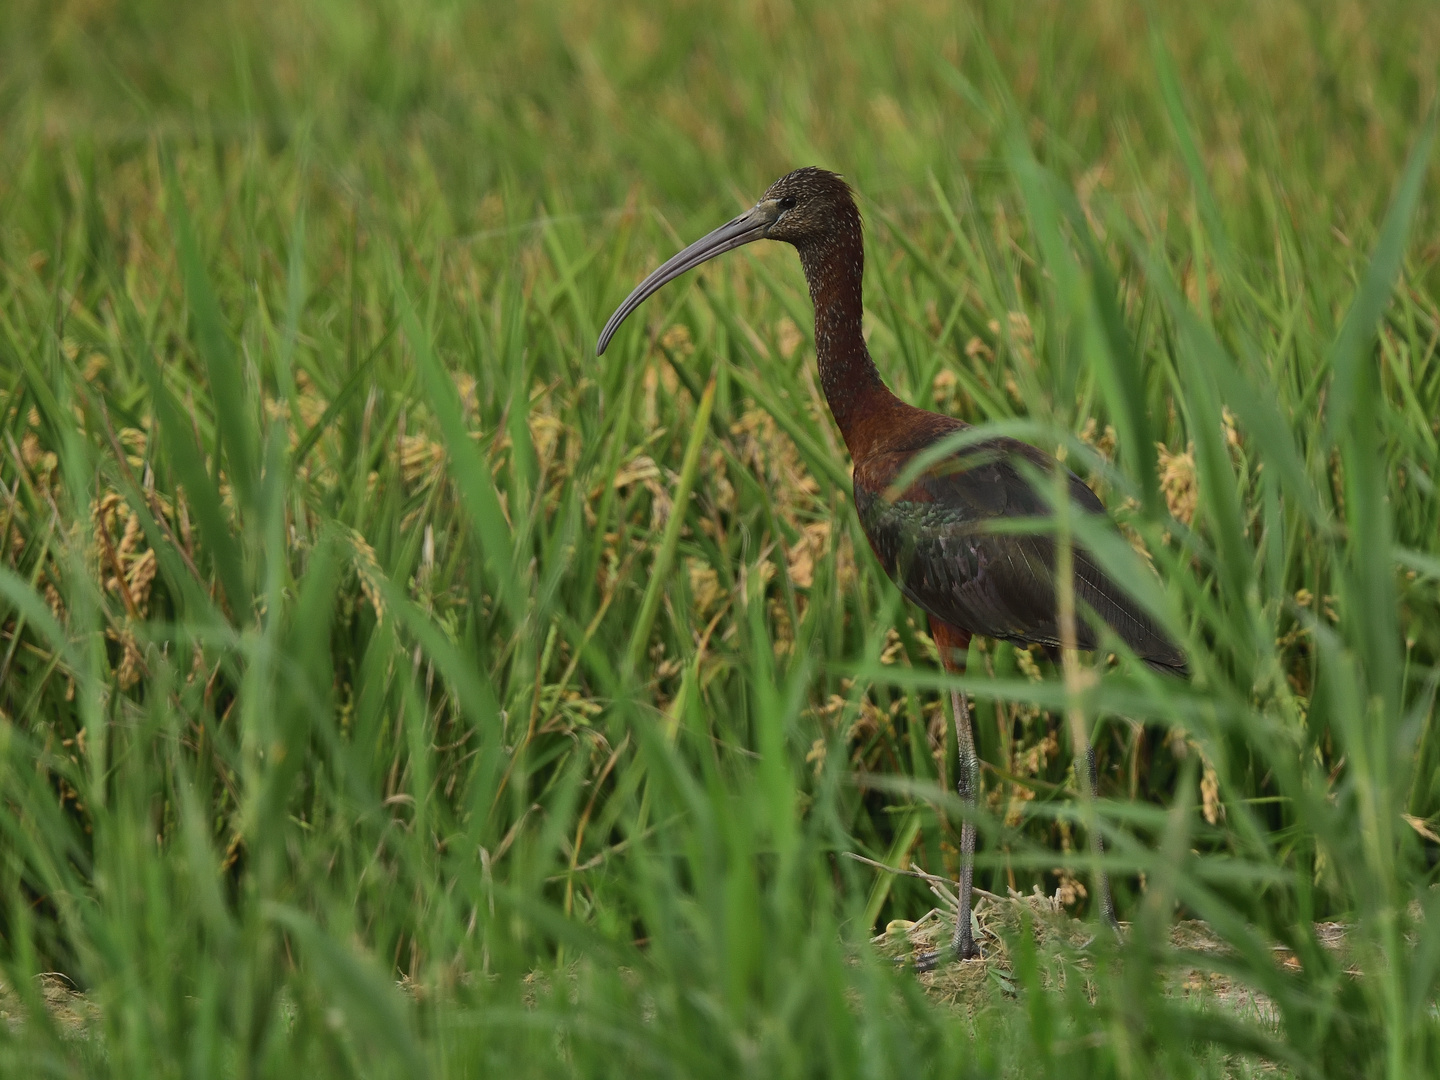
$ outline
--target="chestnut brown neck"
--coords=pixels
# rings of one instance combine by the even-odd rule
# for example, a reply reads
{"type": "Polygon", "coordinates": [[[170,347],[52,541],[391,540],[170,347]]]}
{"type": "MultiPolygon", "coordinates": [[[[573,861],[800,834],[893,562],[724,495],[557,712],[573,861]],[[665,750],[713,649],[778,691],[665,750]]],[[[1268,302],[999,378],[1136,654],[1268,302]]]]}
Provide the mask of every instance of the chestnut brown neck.
{"type": "Polygon", "coordinates": [[[796,244],[815,310],[815,335],[820,382],[829,407],[853,459],[858,462],[875,451],[884,431],[892,427],[895,412],[909,409],[885,385],[869,353],[862,332],[862,286],[864,259],[862,228],[858,211],[852,204],[841,207],[832,226],[822,236],[796,244]]]}

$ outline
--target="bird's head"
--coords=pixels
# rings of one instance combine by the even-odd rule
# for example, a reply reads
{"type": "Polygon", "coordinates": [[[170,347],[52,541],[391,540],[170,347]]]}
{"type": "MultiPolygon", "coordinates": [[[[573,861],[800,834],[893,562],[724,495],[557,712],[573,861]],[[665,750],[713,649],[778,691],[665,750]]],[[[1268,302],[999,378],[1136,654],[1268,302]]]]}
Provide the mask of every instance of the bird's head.
{"type": "Polygon", "coordinates": [[[755,240],[768,239],[787,242],[801,249],[834,231],[835,227],[860,224],[851,189],[838,174],[812,166],[796,170],[775,181],[754,207],[683,249],[644,279],[610,317],[598,340],[596,354],[601,355],[625,318],[660,287],[709,259],[755,240]]]}
{"type": "Polygon", "coordinates": [[[854,196],[849,186],[839,174],[814,167],[805,167],[789,173],[773,183],[752,212],[767,209],[776,215],[764,238],[788,242],[798,247],[823,238],[842,223],[855,216],[854,196]]]}

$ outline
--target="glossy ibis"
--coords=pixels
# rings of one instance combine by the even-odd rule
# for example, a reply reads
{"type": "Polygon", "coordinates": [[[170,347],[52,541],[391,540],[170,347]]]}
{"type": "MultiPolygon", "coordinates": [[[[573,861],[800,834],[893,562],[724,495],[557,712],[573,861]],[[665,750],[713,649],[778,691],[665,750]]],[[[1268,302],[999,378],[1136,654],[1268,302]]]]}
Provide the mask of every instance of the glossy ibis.
{"type": "MultiPolygon", "coordinates": [[[[682,250],[643,280],[611,316],[598,339],[597,355],[603,353],[622,321],[662,285],[717,255],[761,238],[788,242],[798,251],[815,310],[815,337],[820,378],[826,400],[853,459],[854,498],[860,521],[877,558],[905,596],[925,611],[945,669],[963,673],[971,635],[1042,645],[1051,652],[1062,646],[1054,539],[1045,532],[1001,531],[1008,520],[1049,516],[1051,505],[1029,478],[1065,468],[1054,458],[1023,442],[994,437],[944,456],[896,491],[891,490],[916,455],[969,426],[956,419],[915,408],[896,397],[882,381],[862,335],[863,224],[850,188],[839,175],[813,167],[799,169],[777,180],[754,207],[682,250]]],[[[1160,671],[1184,674],[1186,657],[1127,594],[1101,571],[1083,548],[1073,546],[1074,646],[1093,650],[1099,639],[1090,615],[1102,620],[1145,663],[1160,671]]],[[[962,871],[954,950],[961,959],[979,957],[970,918],[975,836],[974,815],[967,815],[961,834],[962,871]]],[[[968,808],[975,805],[981,781],[966,696],[957,689],[951,698],[959,752],[958,791],[968,808]]],[[[1065,472],[1072,508],[1083,513],[1104,514],[1100,500],[1076,475],[1065,472]]],[[[1103,874],[1096,874],[1102,916],[1115,927],[1113,903],[1103,874]]],[[[1094,791],[1094,754],[1087,744],[1084,775],[1094,791]]]]}

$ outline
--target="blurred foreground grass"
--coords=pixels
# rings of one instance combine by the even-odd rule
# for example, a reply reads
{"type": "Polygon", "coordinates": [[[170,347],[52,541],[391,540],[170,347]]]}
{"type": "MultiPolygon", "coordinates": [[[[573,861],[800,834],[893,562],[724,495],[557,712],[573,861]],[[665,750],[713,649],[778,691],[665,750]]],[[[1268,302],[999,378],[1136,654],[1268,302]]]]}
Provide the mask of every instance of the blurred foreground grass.
{"type": "Polygon", "coordinates": [[[1436,209],[1423,120],[1436,92],[1440,10],[1421,2],[1224,4],[1156,16],[1120,0],[1069,4],[600,4],[20,2],[0,10],[0,960],[0,1059],[30,1075],[993,1075],[1425,1075],[1440,1068],[1434,839],[1440,831],[1440,744],[1434,706],[1440,639],[1440,379],[1436,209]],[[1186,638],[1197,675],[1181,689],[1117,667],[1071,704],[1099,725],[1102,817],[1129,937],[1123,948],[1032,929],[1059,908],[1083,916],[1087,875],[1064,731],[1065,690],[1042,656],[976,644],[971,667],[987,796],[981,886],[1052,898],[1026,907],[955,1008],[866,945],[876,926],[929,910],[925,887],[839,857],[847,850],[951,874],[957,825],[933,646],[871,559],[849,505],[847,464],[814,380],[808,297],[790,251],[749,249],[655,299],[602,360],[592,358],[596,328],[644,270],[805,162],[845,171],[866,199],[870,344],[897,393],[1063,450],[1115,510],[1121,531],[1087,538],[1186,638]],[[1199,967],[1267,1003],[1248,1013],[1172,977],[1199,967]],[[1229,951],[1176,951],[1177,917],[1202,918],[1229,951]],[[1321,919],[1350,925],[1344,956],[1327,949],[1321,919]],[[63,975],[86,1008],[49,1009],[63,975]]]}

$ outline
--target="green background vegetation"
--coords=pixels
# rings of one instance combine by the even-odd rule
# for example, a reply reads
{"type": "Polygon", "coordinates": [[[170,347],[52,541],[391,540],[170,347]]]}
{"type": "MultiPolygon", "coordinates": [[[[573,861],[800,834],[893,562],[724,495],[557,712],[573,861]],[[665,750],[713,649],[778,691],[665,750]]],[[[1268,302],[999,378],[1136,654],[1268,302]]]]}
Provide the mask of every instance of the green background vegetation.
{"type": "Polygon", "coordinates": [[[1424,1076],[1440,1069],[1440,896],[1430,888],[1440,823],[1440,742],[1434,706],[1440,643],[1440,321],[1436,192],[1427,179],[1440,9],[1418,0],[1196,4],[836,2],[546,3],[14,0],[0,8],[0,673],[0,1061],[28,1075],[1225,1076],[1424,1076]],[[953,747],[925,624],[879,573],[853,518],[846,460],[815,380],[808,297],[792,252],[769,244],[731,256],[654,298],[597,361],[597,327],[643,272],[802,163],[839,169],[858,187],[868,224],[867,327],[880,368],[901,396],[1060,449],[1114,509],[1119,528],[1081,533],[1187,644],[1196,675],[1180,686],[1100,655],[1095,680],[1065,683],[1044,656],[976,642],[968,678],[985,769],[980,885],[1055,901],[991,906],[990,968],[921,981],[866,944],[889,919],[918,919],[933,903],[924,885],[843,859],[844,851],[954,873],[953,747]],[[1087,914],[1085,836],[1071,772],[1066,708],[1098,725],[1102,827],[1128,938],[1077,950],[1057,927],[1087,914]],[[1202,918],[1227,949],[1188,956],[1173,947],[1172,920],[1202,918]],[[1321,945],[1324,920],[1347,923],[1343,952],[1321,945]],[[84,996],[47,1008],[57,979],[84,996]]]}

